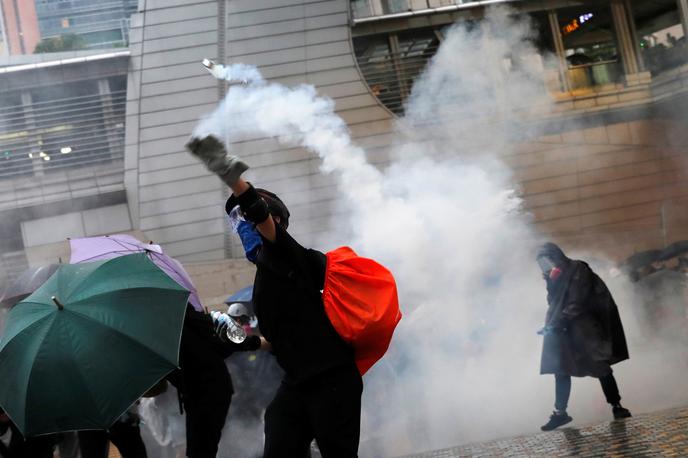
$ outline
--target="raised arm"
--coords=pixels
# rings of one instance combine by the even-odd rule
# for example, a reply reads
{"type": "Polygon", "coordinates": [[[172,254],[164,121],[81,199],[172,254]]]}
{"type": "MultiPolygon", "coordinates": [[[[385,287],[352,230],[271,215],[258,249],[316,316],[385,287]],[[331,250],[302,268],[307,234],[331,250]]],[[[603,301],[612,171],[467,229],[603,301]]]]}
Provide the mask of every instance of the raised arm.
{"type": "Polygon", "coordinates": [[[248,220],[256,224],[256,228],[264,238],[271,242],[276,241],[276,232],[275,223],[268,211],[266,203],[257,193],[251,184],[245,181],[241,176],[249,167],[239,157],[228,154],[222,141],[211,135],[202,138],[194,137],[186,144],[187,149],[196,157],[203,162],[210,171],[214,173],[231,188],[232,192],[237,198],[242,211],[248,220]]]}
{"type": "MultiPolygon", "coordinates": [[[[262,199],[257,194],[254,196],[250,196],[251,193],[255,193],[255,191],[251,185],[242,178],[240,176],[232,187],[231,185],[230,187],[233,193],[239,201],[243,212],[244,206],[241,202],[251,202],[255,199],[262,199]]],[[[264,238],[271,242],[276,241],[276,228],[274,219],[268,214],[266,218],[261,222],[256,222],[256,228],[264,238]]]]}

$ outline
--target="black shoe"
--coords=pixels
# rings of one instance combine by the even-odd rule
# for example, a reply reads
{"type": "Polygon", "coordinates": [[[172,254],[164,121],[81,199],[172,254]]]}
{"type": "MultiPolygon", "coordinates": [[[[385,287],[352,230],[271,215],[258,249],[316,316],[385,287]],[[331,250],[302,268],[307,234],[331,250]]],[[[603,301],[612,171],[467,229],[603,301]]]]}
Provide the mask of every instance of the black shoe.
{"type": "Polygon", "coordinates": [[[566,424],[572,421],[572,417],[568,416],[567,412],[560,412],[554,411],[549,420],[547,424],[541,426],[541,431],[549,431],[553,430],[558,427],[566,424]]]}
{"type": "Polygon", "coordinates": [[[616,420],[621,419],[628,418],[632,417],[631,412],[627,409],[621,406],[622,405],[616,405],[618,406],[613,406],[613,413],[614,417],[616,420]]]}

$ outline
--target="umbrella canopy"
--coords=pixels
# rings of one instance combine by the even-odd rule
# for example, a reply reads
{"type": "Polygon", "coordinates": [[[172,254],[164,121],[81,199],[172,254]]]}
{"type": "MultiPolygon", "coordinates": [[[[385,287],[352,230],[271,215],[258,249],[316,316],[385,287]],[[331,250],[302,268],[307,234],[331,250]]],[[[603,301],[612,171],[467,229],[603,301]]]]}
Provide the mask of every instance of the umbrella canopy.
{"type": "Polygon", "coordinates": [[[653,249],[640,252],[636,253],[627,258],[626,260],[621,263],[620,267],[628,271],[629,271],[644,267],[648,265],[661,260],[662,250],[653,249]]]}
{"type": "Polygon", "coordinates": [[[0,344],[0,405],[26,437],[69,430],[106,429],[146,391],[177,367],[181,333],[189,292],[164,273],[143,254],[134,254],[110,260],[61,266],[38,290],[10,310],[4,334],[0,344]]]}
{"type": "Polygon", "coordinates": [[[190,292],[189,301],[196,310],[203,311],[203,307],[195,287],[190,277],[180,262],[165,254],[159,245],[142,242],[132,236],[124,234],[70,239],[71,254],[70,263],[74,264],[87,261],[103,260],[134,253],[146,253],[152,261],[174,280],[190,292]]]}
{"type": "Polygon", "coordinates": [[[243,288],[239,290],[229,297],[224,301],[226,304],[230,304],[239,302],[246,303],[250,303],[252,300],[253,284],[243,288]]]}
{"type": "Polygon", "coordinates": [[[15,281],[2,291],[0,298],[0,306],[5,307],[11,307],[31,294],[47,280],[57,269],[60,264],[50,264],[48,265],[28,268],[19,275],[15,281]]]}
{"type": "Polygon", "coordinates": [[[667,260],[680,255],[685,254],[688,250],[688,241],[682,240],[683,241],[678,241],[671,244],[666,247],[661,251],[660,260],[667,260]]]}

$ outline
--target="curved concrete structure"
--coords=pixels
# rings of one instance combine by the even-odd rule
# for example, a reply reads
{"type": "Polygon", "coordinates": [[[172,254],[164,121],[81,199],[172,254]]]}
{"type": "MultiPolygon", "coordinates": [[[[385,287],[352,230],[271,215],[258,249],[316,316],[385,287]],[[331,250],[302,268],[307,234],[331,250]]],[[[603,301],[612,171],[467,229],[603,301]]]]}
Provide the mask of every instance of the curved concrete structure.
{"type": "MultiPolygon", "coordinates": [[[[351,44],[348,1],[240,0],[227,1],[146,0],[141,2],[140,13],[132,17],[131,46],[131,68],[128,91],[126,151],[126,178],[129,202],[136,226],[157,242],[165,244],[167,252],[183,260],[206,260],[241,254],[225,235],[223,208],[225,192],[221,183],[183,150],[183,145],[199,117],[213,109],[221,98],[223,89],[199,64],[206,57],[222,62],[240,62],[257,65],[266,78],[288,85],[308,83],[335,100],[337,113],[347,122],[356,141],[366,147],[386,146],[389,142],[391,115],[370,93],[357,68],[351,44]]],[[[310,152],[281,145],[271,139],[258,138],[232,145],[233,152],[244,157],[251,166],[250,179],[281,194],[293,213],[292,232],[305,244],[311,244],[328,226],[333,192],[332,179],[319,173],[319,160],[310,152]]]]}

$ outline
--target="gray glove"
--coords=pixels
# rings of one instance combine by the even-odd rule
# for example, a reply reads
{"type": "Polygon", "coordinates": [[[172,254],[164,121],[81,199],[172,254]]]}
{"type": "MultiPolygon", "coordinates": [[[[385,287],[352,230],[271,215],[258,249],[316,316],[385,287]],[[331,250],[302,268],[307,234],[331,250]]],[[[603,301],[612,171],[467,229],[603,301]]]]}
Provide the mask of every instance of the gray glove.
{"type": "Polygon", "coordinates": [[[209,135],[203,138],[192,137],[189,142],[185,145],[190,152],[204,163],[209,170],[217,175],[230,187],[235,184],[243,172],[250,168],[236,156],[229,155],[226,150],[222,142],[212,135],[209,135]]]}

